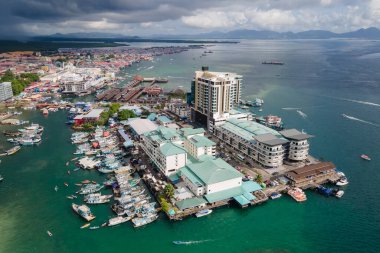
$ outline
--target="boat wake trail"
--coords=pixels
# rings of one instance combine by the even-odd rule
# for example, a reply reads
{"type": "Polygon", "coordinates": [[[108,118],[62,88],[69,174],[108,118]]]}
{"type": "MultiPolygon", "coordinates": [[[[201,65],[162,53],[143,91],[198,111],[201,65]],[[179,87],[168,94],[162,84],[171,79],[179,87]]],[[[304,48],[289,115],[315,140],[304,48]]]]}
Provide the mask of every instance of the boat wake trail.
{"type": "Polygon", "coordinates": [[[351,116],[344,114],[342,114],[343,117],[348,119],[356,121],[367,124],[378,127],[380,127],[380,125],[377,124],[369,121],[364,120],[351,116]]]}
{"type": "Polygon", "coordinates": [[[304,118],[304,119],[307,118],[307,114],[306,114],[303,112],[299,110],[297,110],[297,112],[300,116],[304,118]]]}
{"type": "Polygon", "coordinates": [[[196,241],[173,241],[173,244],[180,245],[187,245],[198,244],[210,241],[212,240],[198,240],[196,241]]]}
{"type": "Polygon", "coordinates": [[[367,105],[373,106],[380,107],[380,104],[375,103],[366,101],[355,100],[349,99],[343,99],[343,100],[356,103],[367,105]]]}
{"type": "Polygon", "coordinates": [[[154,66],[151,66],[147,68],[144,70],[149,70],[154,68],[154,66]]]}
{"type": "Polygon", "coordinates": [[[284,110],[300,110],[301,108],[285,107],[280,109],[284,110]]]}

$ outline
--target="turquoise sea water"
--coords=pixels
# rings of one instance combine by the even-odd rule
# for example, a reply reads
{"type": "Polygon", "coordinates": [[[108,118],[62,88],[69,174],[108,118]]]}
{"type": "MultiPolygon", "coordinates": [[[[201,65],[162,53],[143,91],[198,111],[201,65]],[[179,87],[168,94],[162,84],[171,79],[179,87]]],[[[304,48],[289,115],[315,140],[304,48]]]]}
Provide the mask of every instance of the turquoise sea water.
{"type": "MultiPolygon", "coordinates": [[[[6,178],[0,185],[0,252],[28,253],[33,252],[232,252],[240,253],[261,252],[377,252],[380,247],[380,204],[378,200],[380,173],[380,79],[379,66],[380,41],[371,41],[318,40],[312,41],[244,41],[236,45],[219,45],[209,48],[215,52],[200,59],[203,50],[194,50],[175,55],[162,56],[153,62],[143,62],[127,70],[128,75],[141,74],[145,76],[155,76],[168,77],[170,81],[164,88],[169,89],[178,86],[189,87],[194,71],[205,65],[216,71],[233,71],[244,75],[244,98],[263,97],[266,102],[262,114],[274,114],[282,117],[287,127],[295,127],[315,136],[311,141],[311,151],[314,156],[333,161],[348,177],[350,182],[342,199],[326,198],[307,190],[308,201],[300,205],[286,196],[259,206],[242,210],[234,206],[215,210],[212,215],[200,218],[189,218],[179,222],[169,222],[163,215],[158,221],[140,229],[134,229],[130,224],[92,231],[78,229],[84,222],[70,210],[72,201],[65,197],[77,190],[73,183],[86,179],[99,180],[103,177],[96,172],[77,171],[67,175],[66,170],[75,168],[70,164],[67,168],[65,163],[73,157],[74,147],[68,142],[71,130],[64,125],[65,112],[51,113],[46,119],[38,112],[25,112],[22,117],[45,126],[43,141],[38,147],[25,147],[16,155],[2,158],[0,173],[6,178]],[[263,60],[279,60],[287,63],[282,66],[261,65],[263,60]],[[173,240],[194,241],[189,245],[172,245],[173,240]],[[362,152],[370,155],[373,159],[370,163],[360,159],[362,152]],[[304,117],[296,110],[285,110],[281,108],[299,108],[304,117]],[[45,230],[53,231],[54,237],[48,237],[45,230]],[[55,184],[59,186],[58,192],[53,191],[55,184]],[[69,182],[69,187],[64,187],[63,182],[69,182]],[[341,115],[346,114],[352,118],[346,118],[341,115]]],[[[100,224],[113,214],[108,205],[91,207],[97,217],[93,224],[100,224]]],[[[0,145],[5,148],[10,147],[1,136],[0,145]]],[[[1,126],[1,130],[13,128],[1,126]]]]}

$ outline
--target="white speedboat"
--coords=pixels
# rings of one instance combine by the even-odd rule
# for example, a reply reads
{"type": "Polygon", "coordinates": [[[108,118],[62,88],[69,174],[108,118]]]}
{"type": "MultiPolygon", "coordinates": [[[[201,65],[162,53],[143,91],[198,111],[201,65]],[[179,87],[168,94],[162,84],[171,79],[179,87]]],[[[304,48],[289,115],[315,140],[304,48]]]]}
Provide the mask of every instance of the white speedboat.
{"type": "Polygon", "coordinates": [[[335,195],[337,198],[341,198],[344,194],[344,191],[342,190],[340,190],[336,192],[335,195]]]}
{"type": "Polygon", "coordinates": [[[197,218],[202,217],[208,215],[212,213],[212,210],[210,209],[204,209],[206,210],[202,210],[196,213],[195,215],[197,218]]]}
{"type": "Polygon", "coordinates": [[[340,179],[339,180],[336,184],[338,186],[344,186],[348,184],[349,183],[346,177],[343,177],[340,179]]]}
{"type": "Polygon", "coordinates": [[[277,199],[281,197],[283,195],[279,193],[272,193],[270,196],[271,199],[277,199]]]}
{"type": "Polygon", "coordinates": [[[51,237],[54,235],[49,231],[47,231],[48,236],[51,237]]]}

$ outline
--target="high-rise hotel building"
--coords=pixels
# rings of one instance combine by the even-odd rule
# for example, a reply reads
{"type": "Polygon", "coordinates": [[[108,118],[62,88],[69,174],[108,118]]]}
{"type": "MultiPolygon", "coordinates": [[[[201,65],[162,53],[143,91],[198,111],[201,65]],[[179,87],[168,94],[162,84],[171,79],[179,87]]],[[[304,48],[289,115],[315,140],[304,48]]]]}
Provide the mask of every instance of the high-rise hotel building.
{"type": "MultiPolygon", "coordinates": [[[[196,71],[194,80],[192,84],[192,90],[194,102],[192,114],[193,121],[197,121],[206,125],[209,132],[213,132],[214,126],[224,122],[227,119],[234,115],[243,115],[232,108],[240,102],[242,77],[236,73],[224,72],[212,72],[208,71],[208,67],[202,67],[202,71],[196,71]]],[[[243,117],[248,117],[245,113],[243,117]]]]}

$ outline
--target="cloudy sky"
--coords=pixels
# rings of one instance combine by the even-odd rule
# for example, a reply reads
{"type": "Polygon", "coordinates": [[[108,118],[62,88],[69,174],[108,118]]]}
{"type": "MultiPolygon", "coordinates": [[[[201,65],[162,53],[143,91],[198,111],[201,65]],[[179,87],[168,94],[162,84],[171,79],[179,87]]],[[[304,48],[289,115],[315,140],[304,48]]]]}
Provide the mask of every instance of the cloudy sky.
{"type": "Polygon", "coordinates": [[[3,37],[9,36],[80,32],[106,32],[127,35],[174,34],[189,34],[213,31],[227,31],[237,29],[247,29],[285,31],[301,31],[313,29],[322,29],[337,32],[345,32],[364,27],[380,27],[380,0],[0,0],[0,31],[3,37]]]}

